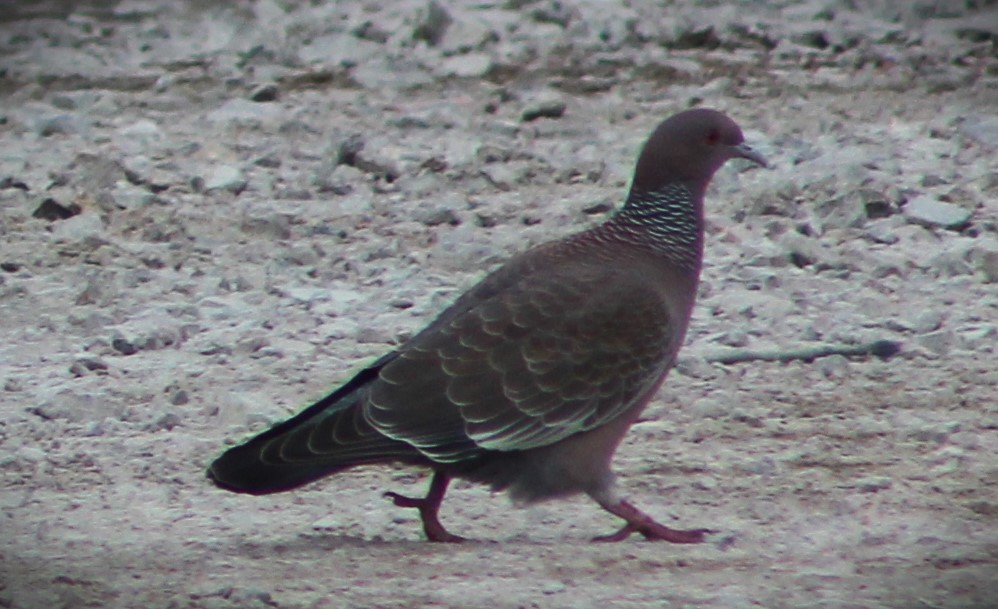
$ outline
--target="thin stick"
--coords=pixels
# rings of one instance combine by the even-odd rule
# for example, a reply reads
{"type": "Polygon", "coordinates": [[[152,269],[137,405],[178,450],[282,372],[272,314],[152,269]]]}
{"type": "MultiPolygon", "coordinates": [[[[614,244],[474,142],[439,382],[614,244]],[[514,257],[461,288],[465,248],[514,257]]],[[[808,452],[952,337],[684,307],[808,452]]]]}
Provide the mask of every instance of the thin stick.
{"type": "Polygon", "coordinates": [[[725,364],[733,364],[754,361],[768,361],[787,362],[795,360],[810,362],[818,358],[833,355],[842,355],[848,357],[866,358],[873,356],[886,360],[901,351],[901,343],[883,339],[860,345],[821,345],[816,347],[793,350],[761,351],[757,352],[741,350],[733,350],[727,353],[708,355],[705,359],[710,362],[725,364]]]}

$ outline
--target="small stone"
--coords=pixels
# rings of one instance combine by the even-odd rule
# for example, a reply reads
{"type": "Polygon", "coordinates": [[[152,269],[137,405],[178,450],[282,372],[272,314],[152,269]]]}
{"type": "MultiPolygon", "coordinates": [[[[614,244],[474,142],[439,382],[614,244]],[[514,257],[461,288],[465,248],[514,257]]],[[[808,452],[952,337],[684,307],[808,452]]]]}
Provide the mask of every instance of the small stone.
{"type": "Polygon", "coordinates": [[[525,106],[523,111],[521,117],[524,122],[530,122],[542,118],[551,118],[555,119],[563,116],[567,108],[566,102],[559,98],[541,98],[525,106]]]}
{"type": "Polygon", "coordinates": [[[844,356],[841,353],[818,359],[817,365],[821,372],[826,378],[833,379],[840,379],[848,376],[850,365],[849,360],[844,356]]]}
{"type": "Polygon", "coordinates": [[[945,355],[950,351],[955,339],[953,332],[949,330],[941,330],[922,335],[917,338],[919,345],[937,355],[945,355]]]}
{"type": "Polygon", "coordinates": [[[440,61],[435,71],[438,75],[460,78],[481,78],[487,75],[492,68],[493,64],[492,58],[487,53],[469,53],[445,57],[440,61]]]}
{"type": "Polygon", "coordinates": [[[238,194],[245,189],[247,182],[242,173],[238,168],[226,165],[222,165],[214,168],[212,172],[204,179],[204,191],[223,190],[238,194]]]}
{"type": "Polygon", "coordinates": [[[878,219],[890,217],[896,213],[895,207],[887,196],[878,190],[872,189],[859,189],[855,194],[863,208],[868,219],[878,219]]]}
{"type": "Polygon", "coordinates": [[[82,209],[78,204],[74,203],[64,205],[51,198],[46,198],[35,210],[31,216],[42,219],[49,221],[64,220],[81,213],[82,209]]]}
{"type": "Polygon", "coordinates": [[[414,216],[414,219],[427,226],[436,226],[446,224],[453,226],[457,226],[462,222],[454,210],[447,208],[435,208],[417,212],[414,216]]]}
{"type": "Polygon", "coordinates": [[[856,480],[856,487],[862,492],[876,492],[888,489],[892,487],[892,481],[890,478],[881,476],[872,476],[856,480]]]}
{"type": "Polygon", "coordinates": [[[61,135],[67,135],[79,133],[80,129],[79,119],[75,116],[70,114],[62,114],[43,118],[36,121],[34,127],[36,132],[42,137],[47,137],[58,134],[61,135]]]}
{"type": "Polygon", "coordinates": [[[970,252],[970,256],[973,266],[980,274],[984,283],[991,284],[998,283],[998,248],[992,241],[992,245],[983,245],[972,248],[970,252]]]}
{"type": "Polygon", "coordinates": [[[916,317],[912,324],[913,331],[919,334],[926,334],[939,329],[943,323],[943,314],[935,310],[929,310],[922,313],[916,317]]]}
{"type": "Polygon", "coordinates": [[[114,338],[111,345],[114,350],[126,356],[132,355],[138,352],[138,348],[131,342],[123,338],[114,338]]]}
{"type": "Polygon", "coordinates": [[[950,229],[959,229],[965,226],[970,220],[972,212],[957,205],[940,201],[934,197],[923,195],[910,200],[903,208],[903,213],[911,222],[929,227],[940,227],[950,229]]]}
{"type": "Polygon", "coordinates": [[[277,100],[279,95],[279,90],[276,84],[265,84],[257,87],[250,93],[250,99],[255,102],[272,102],[277,100]]]}
{"type": "Polygon", "coordinates": [[[422,19],[414,29],[412,36],[414,40],[421,40],[426,41],[429,45],[434,46],[440,43],[453,20],[448,11],[435,0],[431,0],[426,8],[422,19]]]}
{"type": "Polygon", "coordinates": [[[863,226],[867,217],[864,208],[855,196],[855,193],[820,201],[815,207],[816,215],[820,218],[823,229],[836,228],[851,228],[863,226]]]}
{"type": "Polygon", "coordinates": [[[146,431],[152,432],[163,431],[169,431],[182,424],[182,419],[175,413],[165,413],[154,422],[146,426],[146,431]]]}
{"type": "Polygon", "coordinates": [[[70,218],[56,225],[53,233],[56,238],[68,241],[79,242],[89,240],[101,240],[105,232],[105,228],[100,216],[96,213],[85,213],[70,218]]]}
{"type": "Polygon", "coordinates": [[[156,200],[155,195],[145,188],[141,188],[129,185],[123,185],[114,189],[110,194],[118,208],[123,209],[135,209],[149,205],[156,200]]]}
{"type": "Polygon", "coordinates": [[[998,117],[993,116],[979,116],[968,118],[960,123],[959,129],[962,134],[992,149],[998,149],[998,117]]]}

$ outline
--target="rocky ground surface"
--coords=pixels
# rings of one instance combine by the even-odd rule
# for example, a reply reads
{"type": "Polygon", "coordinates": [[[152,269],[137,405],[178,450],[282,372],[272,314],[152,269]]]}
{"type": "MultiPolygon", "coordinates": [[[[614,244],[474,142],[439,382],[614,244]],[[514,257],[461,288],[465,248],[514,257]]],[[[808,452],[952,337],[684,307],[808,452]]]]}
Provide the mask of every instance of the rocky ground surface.
{"type": "Polygon", "coordinates": [[[149,607],[403,607],[992,608],[998,606],[998,223],[998,7],[993,0],[670,2],[500,0],[496,2],[125,1],[8,3],[0,22],[0,608],[149,607]],[[257,498],[227,494],[208,485],[203,468],[227,445],[287,416],[408,336],[491,267],[514,252],[602,221],[624,195],[638,148],[659,119],[696,103],[730,112],[775,165],[770,172],[731,164],[718,174],[709,193],[707,259],[699,303],[680,365],[618,454],[617,469],[634,501],[667,523],[718,530],[704,546],[587,542],[617,523],[583,498],[520,509],[478,487],[456,484],[442,515],[451,530],[478,540],[454,547],[423,543],[414,513],[390,505],[381,491],[422,492],[423,474],[402,468],[365,468],[293,493],[257,498]],[[831,356],[808,361],[713,364],[717,354],[859,344],[880,338],[901,342],[901,353],[887,360],[831,356]]]}

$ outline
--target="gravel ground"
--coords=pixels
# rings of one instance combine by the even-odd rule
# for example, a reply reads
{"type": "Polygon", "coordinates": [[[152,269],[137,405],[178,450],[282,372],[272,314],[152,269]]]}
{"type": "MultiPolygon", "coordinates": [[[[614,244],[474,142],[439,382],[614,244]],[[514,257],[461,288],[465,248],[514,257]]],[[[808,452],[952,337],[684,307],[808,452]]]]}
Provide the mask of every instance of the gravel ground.
{"type": "Polygon", "coordinates": [[[128,1],[8,3],[0,24],[0,607],[342,608],[397,607],[998,608],[998,115],[998,6],[993,0],[673,2],[311,2],[288,0],[169,2],[128,1]],[[613,530],[616,521],[583,498],[517,509],[480,487],[455,484],[441,516],[452,531],[479,540],[451,547],[422,542],[416,515],[381,498],[382,490],[421,493],[424,473],[391,467],[359,469],[292,493],[258,498],[223,493],[206,482],[203,469],[224,447],[289,415],[419,328],[487,270],[517,250],[598,223],[623,199],[639,145],[661,118],[697,103],[731,114],[775,164],[770,172],[729,163],[708,194],[708,244],[701,296],[680,364],[618,454],[617,470],[634,501],[666,523],[718,530],[707,545],[589,544],[588,537],[613,530]],[[860,344],[883,339],[901,342],[901,353],[887,360],[831,357],[787,362],[712,363],[718,354],[860,344]]]}

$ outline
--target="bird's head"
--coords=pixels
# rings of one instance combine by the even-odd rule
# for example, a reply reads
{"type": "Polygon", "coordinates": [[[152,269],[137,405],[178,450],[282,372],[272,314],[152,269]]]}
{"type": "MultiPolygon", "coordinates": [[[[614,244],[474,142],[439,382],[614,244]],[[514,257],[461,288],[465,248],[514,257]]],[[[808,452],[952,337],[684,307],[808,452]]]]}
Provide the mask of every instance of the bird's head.
{"type": "Polygon", "coordinates": [[[734,158],[745,158],[764,167],[768,166],[764,157],[746,144],[741,129],[733,120],[719,111],[703,108],[697,108],[675,114],[661,123],[646,142],[638,161],[632,188],[642,192],[654,192],[675,182],[682,182],[693,192],[701,195],[715,172],[728,160],[734,158]]]}

